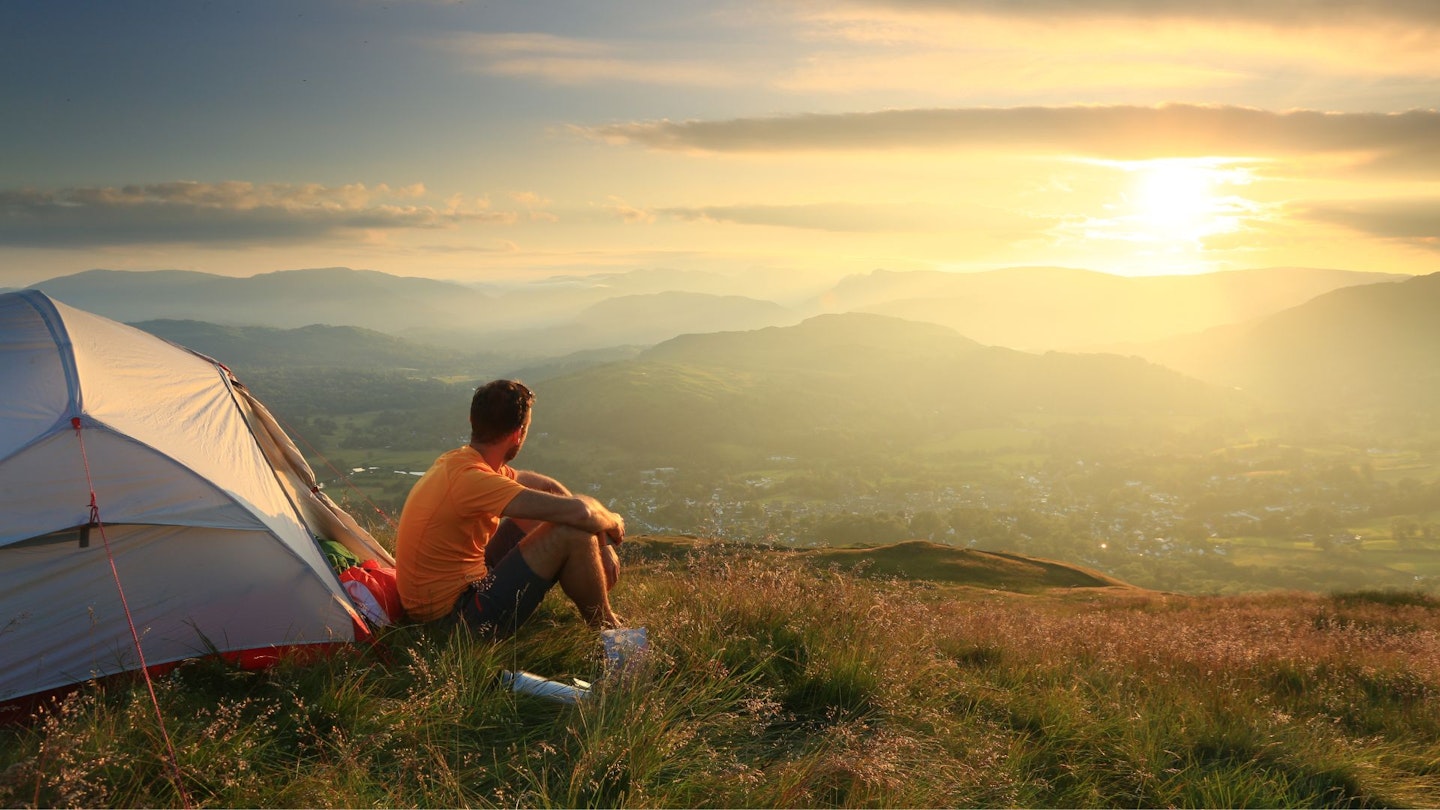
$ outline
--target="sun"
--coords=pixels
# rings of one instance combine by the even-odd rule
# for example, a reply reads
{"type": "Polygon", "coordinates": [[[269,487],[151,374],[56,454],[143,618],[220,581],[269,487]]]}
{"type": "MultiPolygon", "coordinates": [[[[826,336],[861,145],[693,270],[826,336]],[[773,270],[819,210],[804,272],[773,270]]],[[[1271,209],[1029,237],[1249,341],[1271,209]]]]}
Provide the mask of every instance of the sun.
{"type": "Polygon", "coordinates": [[[1091,160],[1081,161],[1102,170],[1096,210],[1092,215],[1079,214],[1056,231],[1064,244],[1083,245],[1088,254],[1102,256],[1111,271],[1127,275],[1182,274],[1216,270],[1243,240],[1236,237],[1259,221],[1268,219],[1267,205],[1242,195],[1242,188],[1254,182],[1258,159],[1230,157],[1186,157],[1135,161],[1091,160]]]}
{"type": "Polygon", "coordinates": [[[1226,188],[1249,181],[1246,169],[1221,164],[1212,159],[1165,159],[1137,162],[1126,166],[1134,175],[1127,199],[1126,211],[1115,224],[1127,232],[1132,240],[1181,249],[1199,248],[1207,237],[1238,230],[1245,205],[1226,188]]]}

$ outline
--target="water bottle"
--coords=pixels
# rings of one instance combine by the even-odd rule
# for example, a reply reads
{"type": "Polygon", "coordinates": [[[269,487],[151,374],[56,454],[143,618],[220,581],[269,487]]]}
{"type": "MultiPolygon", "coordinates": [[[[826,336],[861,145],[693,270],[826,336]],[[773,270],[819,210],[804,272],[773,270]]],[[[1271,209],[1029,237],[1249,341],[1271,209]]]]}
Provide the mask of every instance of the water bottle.
{"type": "Polygon", "coordinates": [[[606,674],[623,672],[627,667],[627,663],[632,664],[648,649],[648,639],[646,627],[637,628],[619,628],[603,630],[601,634],[604,648],[606,674]]]}
{"type": "Polygon", "coordinates": [[[517,693],[533,695],[563,703],[574,704],[589,695],[588,689],[558,682],[524,671],[515,672],[501,671],[501,682],[517,693]]]}

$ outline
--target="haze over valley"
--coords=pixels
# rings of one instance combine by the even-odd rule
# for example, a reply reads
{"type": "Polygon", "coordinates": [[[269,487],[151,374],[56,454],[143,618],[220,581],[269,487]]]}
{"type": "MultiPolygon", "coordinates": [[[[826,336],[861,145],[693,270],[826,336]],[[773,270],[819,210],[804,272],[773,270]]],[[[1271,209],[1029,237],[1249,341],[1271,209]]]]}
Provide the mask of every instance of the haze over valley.
{"type": "Polygon", "coordinates": [[[1407,277],[1290,269],[1146,280],[1075,270],[1025,268],[951,277],[881,271],[847,279],[797,302],[736,295],[712,276],[696,280],[709,288],[640,292],[622,276],[498,291],[342,268],[227,278],[188,273],[89,273],[35,285],[60,299],[136,325],[228,363],[288,423],[335,495],[375,521],[396,515],[413,478],[437,453],[464,441],[468,392],[483,379],[515,375],[536,387],[541,407],[522,461],[619,505],[636,530],[805,547],[885,544],[909,540],[1046,557],[1096,569],[1144,587],[1194,592],[1373,586],[1432,589],[1440,573],[1440,369],[1427,347],[1437,345],[1440,275],[1407,277]],[[1055,343],[1038,351],[976,340],[953,326],[969,316],[994,339],[1012,322],[1015,344],[1055,343]],[[502,329],[463,320],[466,307],[506,313],[502,329]],[[1127,353],[1076,350],[1111,341],[1127,353]],[[883,313],[899,303],[909,306],[910,319],[883,313]],[[427,323],[466,324],[443,331],[422,328],[427,323]],[[309,316],[338,321],[297,326],[309,316]]]}

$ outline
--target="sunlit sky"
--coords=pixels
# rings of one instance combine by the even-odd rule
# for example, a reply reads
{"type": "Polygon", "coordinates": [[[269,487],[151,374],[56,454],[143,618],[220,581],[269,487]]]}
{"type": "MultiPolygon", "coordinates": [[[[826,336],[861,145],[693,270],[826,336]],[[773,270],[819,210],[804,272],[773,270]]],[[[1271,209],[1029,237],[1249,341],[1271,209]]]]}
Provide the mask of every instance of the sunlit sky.
{"type": "Polygon", "coordinates": [[[1136,275],[1289,265],[1422,274],[1440,270],[1440,10],[1434,0],[1091,0],[891,0],[879,2],[426,2],[422,0],[97,2],[4,0],[0,23],[0,286],[18,286],[88,269],[186,269],[233,275],[335,265],[454,280],[500,281],[645,268],[764,272],[779,278],[914,269],[976,270],[1019,265],[1057,265],[1136,275]]]}

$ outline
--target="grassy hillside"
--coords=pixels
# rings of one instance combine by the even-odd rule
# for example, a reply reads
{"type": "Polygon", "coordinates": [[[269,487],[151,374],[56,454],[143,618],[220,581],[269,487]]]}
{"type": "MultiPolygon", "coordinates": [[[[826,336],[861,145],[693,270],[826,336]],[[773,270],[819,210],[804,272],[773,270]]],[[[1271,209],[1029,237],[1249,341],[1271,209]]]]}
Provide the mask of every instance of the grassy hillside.
{"type": "Polygon", "coordinates": [[[924,541],[909,541],[878,548],[852,548],[807,550],[801,553],[816,565],[832,565],[839,569],[865,575],[937,582],[1021,592],[1039,592],[1054,588],[1128,588],[1125,583],[1099,572],[1076,565],[1015,554],[969,549],[960,549],[924,541]]]}
{"type": "MultiPolygon", "coordinates": [[[[1277,595],[1241,598],[1178,597],[1112,586],[1030,592],[855,575],[793,555],[660,537],[624,547],[630,565],[615,596],[617,609],[649,628],[653,651],[627,676],[599,681],[587,701],[571,707],[508,692],[496,682],[500,669],[525,669],[559,679],[599,677],[596,644],[556,594],[516,639],[495,644],[407,627],[385,633],[376,647],[315,665],[249,675],[206,663],[185,667],[156,686],[190,806],[516,806],[743,807],[892,806],[1253,806],[1286,807],[1433,806],[1440,802],[1440,604],[1415,594],[1277,595]]],[[[172,806],[182,803],[147,695],[143,687],[86,693],[28,730],[0,731],[0,802],[7,806],[172,806]]],[[[879,560],[930,550],[912,547],[876,551],[879,560]]]]}

